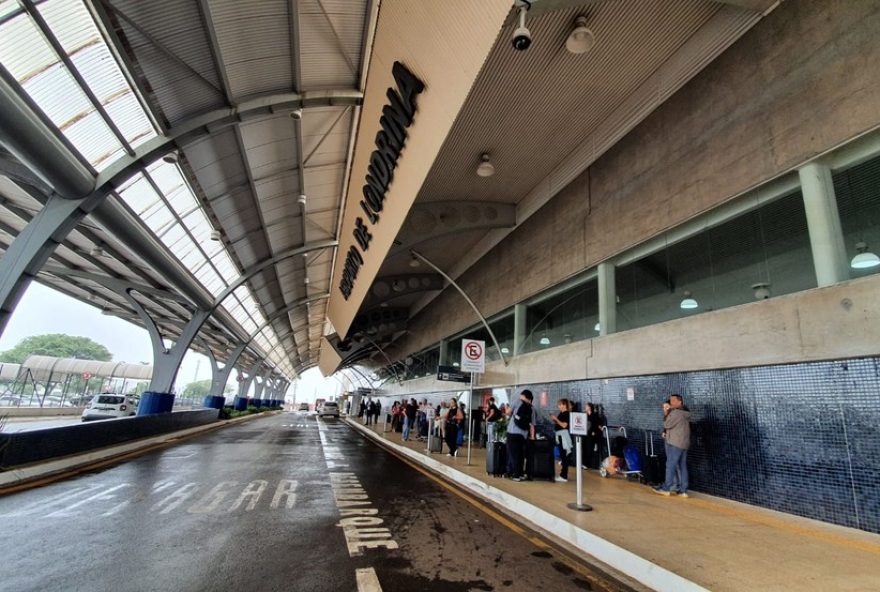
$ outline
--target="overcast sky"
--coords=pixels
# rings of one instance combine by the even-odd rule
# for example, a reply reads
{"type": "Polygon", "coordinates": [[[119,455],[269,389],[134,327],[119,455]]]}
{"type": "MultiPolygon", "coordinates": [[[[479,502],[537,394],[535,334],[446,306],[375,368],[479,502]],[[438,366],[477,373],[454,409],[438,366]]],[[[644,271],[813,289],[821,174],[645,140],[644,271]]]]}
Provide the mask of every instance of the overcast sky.
{"type": "MultiPolygon", "coordinates": [[[[134,363],[146,362],[152,364],[152,350],[148,333],[143,329],[117,317],[103,315],[97,307],[86,304],[36,282],[32,282],[14,312],[0,339],[0,351],[9,350],[27,336],[54,333],[61,333],[73,336],[87,337],[103,345],[112,353],[114,361],[134,363]]],[[[296,388],[298,401],[312,401],[318,396],[325,397],[341,391],[340,381],[332,378],[324,379],[316,368],[305,372],[296,388]]],[[[177,377],[177,393],[181,392],[189,382],[211,378],[210,362],[206,356],[189,351],[185,357],[177,377]]],[[[293,397],[294,391],[293,385],[288,392],[288,397],[293,397]]],[[[233,375],[230,385],[236,379],[233,375]]]]}

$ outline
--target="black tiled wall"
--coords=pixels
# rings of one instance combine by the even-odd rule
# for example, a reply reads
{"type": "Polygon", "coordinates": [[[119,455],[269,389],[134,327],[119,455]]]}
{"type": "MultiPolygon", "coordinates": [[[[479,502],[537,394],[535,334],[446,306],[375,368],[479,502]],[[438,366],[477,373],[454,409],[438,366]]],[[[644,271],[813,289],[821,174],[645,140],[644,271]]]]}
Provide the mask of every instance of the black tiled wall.
{"type": "Polygon", "coordinates": [[[582,403],[592,401],[603,405],[610,425],[626,425],[631,442],[644,449],[645,429],[655,432],[655,449],[663,456],[661,403],[674,391],[682,394],[693,415],[693,437],[689,460],[691,489],[757,505],[880,534],[880,357],[854,360],[681,373],[673,374],[518,386],[516,391],[530,387],[545,430],[551,430],[546,417],[556,409],[556,400],[566,397],[582,403]],[[634,400],[628,400],[627,388],[634,389],[634,400]]]}

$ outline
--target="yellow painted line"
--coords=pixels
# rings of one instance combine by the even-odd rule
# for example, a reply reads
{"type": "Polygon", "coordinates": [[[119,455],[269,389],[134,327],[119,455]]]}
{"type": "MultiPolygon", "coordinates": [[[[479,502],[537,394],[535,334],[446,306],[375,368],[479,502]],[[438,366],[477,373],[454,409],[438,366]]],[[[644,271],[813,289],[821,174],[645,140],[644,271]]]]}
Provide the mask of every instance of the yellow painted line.
{"type": "Polygon", "coordinates": [[[789,533],[815,539],[823,542],[861,551],[872,554],[880,555],[880,544],[873,543],[851,539],[844,536],[790,523],[784,520],[765,515],[755,512],[729,507],[712,501],[690,497],[685,503],[699,506],[704,509],[717,513],[735,517],[750,522],[785,531],[789,533]]]}
{"type": "Polygon", "coordinates": [[[402,461],[417,471],[460,498],[469,503],[501,524],[530,542],[537,547],[543,550],[551,549],[557,552],[554,557],[579,574],[589,580],[592,585],[598,586],[604,590],[619,590],[619,588],[609,588],[607,582],[597,577],[595,573],[570,558],[560,548],[550,544],[542,538],[535,536],[508,518],[462,490],[442,480],[429,470],[424,468],[405,456],[399,454],[393,448],[383,447],[402,461]]]}

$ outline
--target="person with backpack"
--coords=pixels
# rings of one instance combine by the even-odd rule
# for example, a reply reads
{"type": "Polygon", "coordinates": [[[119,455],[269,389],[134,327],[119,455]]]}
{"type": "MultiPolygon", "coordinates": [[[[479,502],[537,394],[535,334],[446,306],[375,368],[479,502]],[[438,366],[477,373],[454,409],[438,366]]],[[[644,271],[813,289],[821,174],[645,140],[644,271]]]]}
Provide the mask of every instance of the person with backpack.
{"type": "Polygon", "coordinates": [[[532,405],[533,395],[530,390],[524,389],[520,394],[519,400],[510,409],[510,416],[511,420],[508,426],[507,447],[509,461],[508,465],[511,478],[515,481],[524,481],[531,478],[527,466],[525,475],[523,469],[526,453],[526,440],[534,440],[537,420],[535,411],[532,405]]]}

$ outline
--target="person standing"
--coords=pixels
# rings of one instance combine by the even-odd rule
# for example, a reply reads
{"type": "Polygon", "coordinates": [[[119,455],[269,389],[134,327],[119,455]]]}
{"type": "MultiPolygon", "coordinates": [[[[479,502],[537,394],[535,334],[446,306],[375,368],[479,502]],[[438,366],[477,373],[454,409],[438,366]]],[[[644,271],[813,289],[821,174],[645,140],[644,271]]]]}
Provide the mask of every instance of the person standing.
{"type": "Polygon", "coordinates": [[[495,423],[500,419],[501,413],[495,403],[494,397],[490,397],[488,400],[486,409],[484,412],[484,418],[487,428],[487,442],[494,442],[495,423]]]}
{"type": "Polygon", "coordinates": [[[409,402],[406,405],[404,411],[404,422],[402,436],[402,441],[408,441],[409,439],[410,432],[415,424],[417,412],[417,406],[415,398],[411,398],[409,402]]]}
{"type": "Polygon", "coordinates": [[[656,488],[655,492],[661,495],[670,496],[678,472],[679,486],[679,497],[688,498],[688,487],[687,454],[690,444],[690,411],[684,406],[682,397],[678,394],[672,394],[668,402],[663,404],[664,420],[664,431],[663,436],[666,441],[667,456],[665,482],[661,486],[656,488]]]}
{"type": "Polygon", "coordinates": [[[446,415],[445,424],[445,441],[449,449],[448,456],[454,457],[457,456],[459,430],[461,430],[464,422],[464,415],[459,407],[455,398],[451,399],[449,408],[446,415]]]}
{"type": "Polygon", "coordinates": [[[558,482],[567,482],[568,478],[569,456],[572,449],[572,441],[569,429],[571,405],[568,399],[563,398],[559,400],[558,405],[560,412],[558,416],[552,414],[550,418],[554,425],[555,430],[556,442],[559,450],[561,465],[560,474],[554,479],[558,482]]]}
{"type": "Polygon", "coordinates": [[[510,409],[510,416],[511,420],[508,427],[507,447],[508,451],[509,465],[511,476],[514,481],[523,481],[530,477],[528,474],[524,475],[523,471],[526,449],[526,439],[532,440],[535,438],[536,414],[532,405],[533,395],[530,390],[526,389],[520,393],[519,400],[510,409]]]}
{"type": "Polygon", "coordinates": [[[603,425],[602,418],[598,410],[593,403],[587,403],[586,408],[588,428],[585,445],[586,447],[586,453],[583,460],[587,464],[582,468],[597,469],[601,461],[602,435],[602,431],[603,425]]]}

